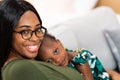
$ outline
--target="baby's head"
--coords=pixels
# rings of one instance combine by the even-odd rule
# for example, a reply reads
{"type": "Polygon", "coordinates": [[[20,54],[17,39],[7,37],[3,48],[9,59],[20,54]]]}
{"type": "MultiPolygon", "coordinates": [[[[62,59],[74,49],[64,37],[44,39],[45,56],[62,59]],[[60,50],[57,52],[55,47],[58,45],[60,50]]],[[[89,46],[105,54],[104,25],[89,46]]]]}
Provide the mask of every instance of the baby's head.
{"type": "Polygon", "coordinates": [[[66,66],[68,63],[68,55],[61,43],[60,41],[53,36],[49,34],[46,34],[41,45],[40,50],[39,48],[38,58],[43,61],[52,63],[53,64],[62,66],[66,66]]]}

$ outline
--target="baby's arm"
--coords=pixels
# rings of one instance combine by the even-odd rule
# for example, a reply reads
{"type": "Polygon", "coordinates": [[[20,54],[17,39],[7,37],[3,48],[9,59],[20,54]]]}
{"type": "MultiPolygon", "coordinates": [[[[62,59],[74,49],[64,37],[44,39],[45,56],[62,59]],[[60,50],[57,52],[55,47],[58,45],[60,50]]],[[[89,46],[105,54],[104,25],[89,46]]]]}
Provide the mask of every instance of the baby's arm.
{"type": "Polygon", "coordinates": [[[94,80],[93,75],[92,75],[92,72],[88,63],[88,61],[87,60],[83,60],[82,57],[81,60],[80,60],[80,56],[77,56],[79,54],[78,52],[72,52],[72,54],[69,54],[69,56],[72,56],[72,60],[74,58],[73,63],[75,63],[75,66],[79,72],[83,74],[84,77],[85,77],[85,80],[94,80]],[[75,56],[79,57],[77,59],[79,58],[79,60],[75,60],[75,56]],[[76,63],[76,61],[78,62],[76,63]],[[80,60],[80,61],[79,60],[80,60]],[[75,62],[74,61],[75,61],[75,62]]]}
{"type": "Polygon", "coordinates": [[[101,80],[105,79],[103,80],[109,80],[109,76],[107,72],[105,70],[101,63],[97,57],[98,56],[96,56],[89,51],[84,49],[83,50],[79,50],[75,51],[78,52],[78,55],[74,56],[73,60],[72,60],[74,64],[84,65],[86,62],[89,63],[90,68],[92,72],[94,79],[96,80],[100,79],[101,80]]]}
{"type": "Polygon", "coordinates": [[[84,65],[75,64],[77,65],[75,65],[79,72],[80,71],[82,73],[85,78],[85,80],[94,80],[90,67],[87,61],[84,65]]]}

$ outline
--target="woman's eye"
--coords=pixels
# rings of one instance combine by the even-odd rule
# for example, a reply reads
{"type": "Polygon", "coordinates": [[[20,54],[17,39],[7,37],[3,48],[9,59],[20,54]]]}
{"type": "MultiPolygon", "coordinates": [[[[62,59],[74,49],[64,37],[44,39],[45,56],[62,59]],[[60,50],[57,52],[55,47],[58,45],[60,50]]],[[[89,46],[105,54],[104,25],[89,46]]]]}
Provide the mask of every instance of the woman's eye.
{"type": "Polygon", "coordinates": [[[41,28],[39,28],[35,31],[38,33],[42,32],[41,31],[41,28]]]}
{"type": "Polygon", "coordinates": [[[25,30],[21,31],[21,34],[29,34],[30,31],[28,30],[25,30]]]}
{"type": "Polygon", "coordinates": [[[57,55],[59,54],[59,50],[57,49],[55,49],[54,54],[57,55]]]}

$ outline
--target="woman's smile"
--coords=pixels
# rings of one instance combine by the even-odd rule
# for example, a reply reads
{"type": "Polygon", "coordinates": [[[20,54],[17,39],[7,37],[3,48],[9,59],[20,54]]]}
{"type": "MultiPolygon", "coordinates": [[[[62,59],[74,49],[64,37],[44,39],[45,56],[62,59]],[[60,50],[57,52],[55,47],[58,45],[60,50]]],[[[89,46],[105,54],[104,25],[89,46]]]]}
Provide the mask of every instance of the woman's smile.
{"type": "Polygon", "coordinates": [[[26,50],[32,53],[37,52],[39,48],[39,46],[37,45],[28,45],[30,46],[26,46],[26,50]]]}

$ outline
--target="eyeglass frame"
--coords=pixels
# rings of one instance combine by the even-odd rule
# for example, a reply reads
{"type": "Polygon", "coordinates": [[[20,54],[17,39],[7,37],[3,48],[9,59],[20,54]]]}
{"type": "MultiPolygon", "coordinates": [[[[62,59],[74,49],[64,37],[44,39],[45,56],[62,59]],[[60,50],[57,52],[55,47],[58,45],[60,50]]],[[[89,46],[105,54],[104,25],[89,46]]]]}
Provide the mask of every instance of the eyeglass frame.
{"type": "MultiPolygon", "coordinates": [[[[24,40],[28,40],[32,37],[33,33],[34,32],[36,36],[36,37],[40,38],[39,35],[38,37],[36,32],[38,29],[38,28],[34,30],[28,30],[31,31],[30,36],[29,38],[25,39],[23,36],[22,31],[18,32],[18,31],[13,30],[13,32],[18,33],[19,33],[24,40]]],[[[44,27],[42,26],[40,27],[42,31],[43,28],[45,31],[43,34],[43,38],[47,33],[47,29],[44,27]]]]}

